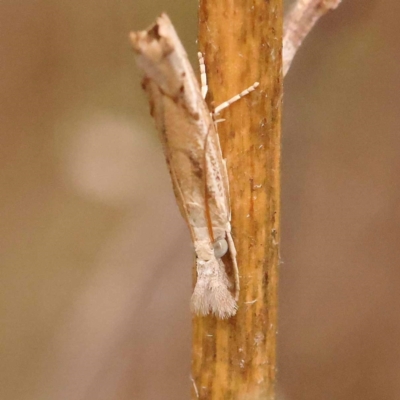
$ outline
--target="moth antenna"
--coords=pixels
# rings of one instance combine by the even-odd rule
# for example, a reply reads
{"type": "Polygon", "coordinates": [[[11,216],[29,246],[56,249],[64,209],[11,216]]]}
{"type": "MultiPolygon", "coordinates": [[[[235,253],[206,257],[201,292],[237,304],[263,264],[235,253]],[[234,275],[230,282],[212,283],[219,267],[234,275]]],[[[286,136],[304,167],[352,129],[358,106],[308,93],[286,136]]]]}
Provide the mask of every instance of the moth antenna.
{"type": "Polygon", "coordinates": [[[229,250],[233,266],[234,275],[235,287],[235,301],[239,301],[240,287],[240,281],[239,270],[236,258],[236,254],[237,256],[236,250],[231,233],[229,228],[229,230],[227,230],[227,239],[229,247],[229,250]]]}
{"type": "Polygon", "coordinates": [[[208,131],[205,138],[204,147],[204,155],[203,159],[204,165],[204,187],[205,217],[207,222],[207,226],[210,238],[211,238],[211,242],[214,242],[214,237],[212,223],[208,201],[208,195],[207,174],[207,161],[206,157],[208,148],[208,141],[210,130],[208,130],[208,131]]]}

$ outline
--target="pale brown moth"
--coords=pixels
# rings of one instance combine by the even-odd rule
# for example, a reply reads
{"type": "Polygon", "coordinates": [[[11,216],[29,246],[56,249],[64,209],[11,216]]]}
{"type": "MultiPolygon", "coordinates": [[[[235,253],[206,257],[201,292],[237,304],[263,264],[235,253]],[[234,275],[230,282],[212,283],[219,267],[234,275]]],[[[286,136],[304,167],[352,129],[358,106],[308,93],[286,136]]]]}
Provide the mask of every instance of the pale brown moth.
{"type": "Polygon", "coordinates": [[[197,280],[191,300],[191,309],[198,315],[214,314],[220,318],[227,318],[236,314],[239,292],[239,274],[234,243],[231,232],[228,176],[217,133],[215,116],[222,110],[257,87],[256,83],[238,95],[217,107],[211,114],[204,100],[207,92],[204,58],[199,54],[201,78],[201,89],[196,78],[185,51],[169,18],[164,13],[145,31],[133,32],[130,36],[137,63],[144,73],[142,85],[148,96],[150,104],[150,110],[160,133],[176,199],[181,212],[189,227],[196,256],[197,280]],[[234,274],[234,294],[231,293],[231,284],[221,258],[228,250],[232,261],[234,274]]]}

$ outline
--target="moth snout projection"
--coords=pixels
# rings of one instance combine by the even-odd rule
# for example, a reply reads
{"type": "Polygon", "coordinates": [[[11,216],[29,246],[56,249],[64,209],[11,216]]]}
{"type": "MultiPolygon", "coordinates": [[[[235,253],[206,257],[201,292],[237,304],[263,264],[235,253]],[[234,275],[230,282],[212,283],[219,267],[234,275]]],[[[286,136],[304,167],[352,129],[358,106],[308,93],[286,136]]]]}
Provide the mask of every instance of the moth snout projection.
{"type": "Polygon", "coordinates": [[[173,186],[175,196],[180,210],[190,230],[196,256],[197,279],[192,296],[191,307],[194,313],[201,315],[212,313],[222,319],[231,317],[236,313],[240,287],[235,245],[232,237],[230,219],[229,183],[225,160],[223,159],[216,127],[216,115],[231,104],[252,91],[257,87],[257,83],[215,108],[214,112],[210,112],[204,99],[208,90],[203,56],[199,52],[201,88],[196,78],[185,51],[169,18],[163,13],[148,30],[131,33],[131,41],[138,65],[144,73],[142,85],[149,98],[150,109],[160,135],[173,186]],[[222,258],[228,251],[232,261],[233,277],[228,277],[222,258]]]}

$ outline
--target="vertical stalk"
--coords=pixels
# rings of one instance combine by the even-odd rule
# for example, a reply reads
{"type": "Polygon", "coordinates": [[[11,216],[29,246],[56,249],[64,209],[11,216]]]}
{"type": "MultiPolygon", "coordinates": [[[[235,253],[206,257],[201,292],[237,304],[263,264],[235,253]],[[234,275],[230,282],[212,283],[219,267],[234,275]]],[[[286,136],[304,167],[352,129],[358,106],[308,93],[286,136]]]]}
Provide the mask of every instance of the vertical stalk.
{"type": "Polygon", "coordinates": [[[205,56],[209,86],[208,103],[217,105],[241,91],[256,81],[261,82],[258,89],[220,114],[227,121],[217,124],[224,156],[227,159],[232,213],[232,229],[237,250],[241,281],[241,290],[237,315],[227,320],[218,320],[213,316],[193,317],[192,399],[255,400],[273,400],[276,369],[277,292],[277,272],[279,263],[280,211],[280,141],[282,85],[282,0],[200,0],[199,21],[199,38],[200,50],[205,56]]]}

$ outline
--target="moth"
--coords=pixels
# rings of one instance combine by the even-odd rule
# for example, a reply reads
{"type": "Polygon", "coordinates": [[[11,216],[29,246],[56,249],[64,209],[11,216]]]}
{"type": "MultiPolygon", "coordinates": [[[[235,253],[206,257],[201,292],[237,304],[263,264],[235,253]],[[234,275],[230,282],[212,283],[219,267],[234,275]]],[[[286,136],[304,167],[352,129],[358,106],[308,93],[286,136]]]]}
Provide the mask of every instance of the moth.
{"type": "Polygon", "coordinates": [[[229,184],[226,163],[223,158],[216,126],[216,117],[219,112],[257,87],[256,83],[238,95],[216,107],[212,113],[208,108],[205,99],[208,90],[203,57],[199,52],[201,88],[197,80],[186,53],[167,14],[163,14],[145,31],[131,32],[130,37],[138,66],[144,73],[142,85],[148,96],[151,114],[154,118],[160,135],[173,186],[175,196],[181,213],[189,227],[196,257],[197,279],[191,299],[191,310],[200,316],[212,313],[223,320],[236,314],[240,287],[235,245],[232,237],[230,220],[231,216],[229,196],[229,184]],[[233,285],[226,272],[222,258],[228,251],[233,265],[233,285]]]}

